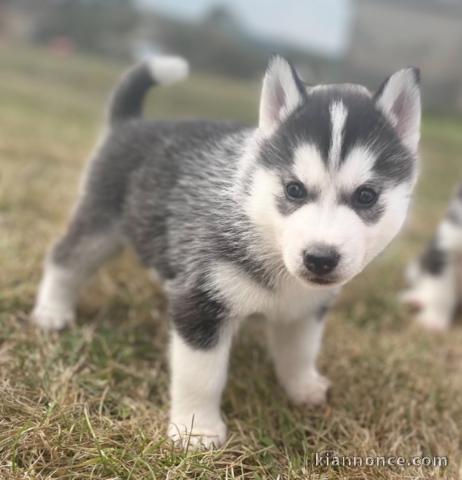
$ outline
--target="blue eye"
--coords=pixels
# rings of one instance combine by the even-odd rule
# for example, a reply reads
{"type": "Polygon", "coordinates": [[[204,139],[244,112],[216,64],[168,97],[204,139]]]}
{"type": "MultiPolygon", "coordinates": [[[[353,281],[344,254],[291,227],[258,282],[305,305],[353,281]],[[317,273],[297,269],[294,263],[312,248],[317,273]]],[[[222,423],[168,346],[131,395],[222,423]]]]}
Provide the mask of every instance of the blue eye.
{"type": "Polygon", "coordinates": [[[285,186],[285,190],[287,198],[290,200],[301,200],[305,198],[306,198],[307,192],[303,184],[299,182],[290,182],[285,186]]]}
{"type": "Polygon", "coordinates": [[[370,187],[360,187],[353,193],[353,203],[355,207],[360,208],[369,208],[373,206],[377,201],[378,197],[378,193],[370,187]]]}

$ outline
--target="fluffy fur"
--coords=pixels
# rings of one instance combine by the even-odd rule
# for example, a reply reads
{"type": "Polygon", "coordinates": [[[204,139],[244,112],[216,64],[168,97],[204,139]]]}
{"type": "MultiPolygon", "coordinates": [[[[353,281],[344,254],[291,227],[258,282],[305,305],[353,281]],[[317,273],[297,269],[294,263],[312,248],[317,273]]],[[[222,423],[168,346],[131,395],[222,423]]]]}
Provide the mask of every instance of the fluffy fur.
{"type": "Polygon", "coordinates": [[[56,243],[48,257],[32,319],[44,329],[61,328],[73,320],[78,290],[87,278],[107,259],[129,243],[147,268],[154,269],[164,281],[169,300],[171,324],[171,421],[169,433],[173,440],[207,446],[220,445],[226,439],[226,429],[220,415],[220,399],[225,383],[231,341],[242,320],[259,313],[268,320],[268,344],[279,380],[294,402],[318,404],[324,401],[329,383],[316,369],[316,358],[320,347],[324,315],[343,284],[360,272],[395,236],[403,223],[417,174],[417,147],[420,125],[418,71],[405,68],[389,78],[375,95],[359,85],[305,86],[290,63],[277,56],[270,63],[262,85],[259,126],[253,128],[230,122],[190,121],[153,121],[140,118],[144,96],[151,85],[179,78],[187,71],[182,62],[158,58],[133,68],[115,89],[109,109],[108,133],[88,166],[77,207],[64,236],[56,243]]]}
{"type": "Polygon", "coordinates": [[[450,203],[448,211],[438,227],[434,236],[425,250],[418,259],[413,261],[408,267],[406,274],[409,287],[402,295],[402,301],[414,311],[416,320],[425,327],[432,330],[444,330],[449,327],[457,309],[462,303],[462,183],[450,203]]]}

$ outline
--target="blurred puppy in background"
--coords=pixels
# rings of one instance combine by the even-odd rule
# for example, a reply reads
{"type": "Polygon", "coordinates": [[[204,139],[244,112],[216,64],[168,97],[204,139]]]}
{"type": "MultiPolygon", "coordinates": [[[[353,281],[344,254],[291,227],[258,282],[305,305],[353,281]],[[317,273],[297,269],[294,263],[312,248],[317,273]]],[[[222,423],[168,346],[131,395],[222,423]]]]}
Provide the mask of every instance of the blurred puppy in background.
{"type": "Polygon", "coordinates": [[[455,195],[452,199],[447,213],[438,227],[434,236],[421,256],[412,262],[407,269],[406,275],[409,287],[402,295],[402,301],[414,311],[417,321],[428,329],[437,330],[443,330],[449,327],[462,300],[462,182],[455,195]]]}

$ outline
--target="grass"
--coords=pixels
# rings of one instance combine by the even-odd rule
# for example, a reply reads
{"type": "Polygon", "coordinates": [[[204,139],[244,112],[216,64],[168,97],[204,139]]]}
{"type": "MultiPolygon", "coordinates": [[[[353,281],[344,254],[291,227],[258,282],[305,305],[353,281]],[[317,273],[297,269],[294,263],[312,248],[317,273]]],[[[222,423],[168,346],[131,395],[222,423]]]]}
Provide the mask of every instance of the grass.
{"type": "MultiPolygon", "coordinates": [[[[457,323],[448,334],[432,335],[417,329],[395,301],[404,263],[421,249],[445,208],[451,188],[461,176],[462,126],[461,120],[427,117],[423,128],[423,172],[411,218],[405,232],[383,256],[346,288],[329,321],[320,366],[334,383],[329,405],[320,409],[291,407],[276,383],[263,343],[260,323],[247,324],[236,343],[223,406],[231,437],[223,450],[212,452],[179,452],[164,438],[168,406],[167,384],[165,301],[158,286],[152,285],[129,253],[102,270],[84,294],[77,328],[58,334],[43,335],[26,323],[40,274],[43,253],[62,228],[76,195],[79,173],[99,131],[105,96],[123,67],[81,57],[62,59],[38,50],[2,47],[0,51],[0,479],[216,479],[225,478],[270,479],[458,479],[462,469],[462,328],[457,323]],[[448,456],[449,466],[445,469],[425,467],[315,467],[314,454],[327,451],[354,456],[448,456]]],[[[156,93],[148,111],[157,116],[199,115],[254,120],[257,109],[257,85],[194,75],[188,82],[156,93]]]]}

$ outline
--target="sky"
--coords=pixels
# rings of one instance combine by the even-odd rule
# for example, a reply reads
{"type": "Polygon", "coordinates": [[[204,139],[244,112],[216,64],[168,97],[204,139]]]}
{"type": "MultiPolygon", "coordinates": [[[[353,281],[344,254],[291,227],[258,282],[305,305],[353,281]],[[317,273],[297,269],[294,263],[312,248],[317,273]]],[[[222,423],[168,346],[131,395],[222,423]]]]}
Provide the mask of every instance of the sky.
{"type": "Polygon", "coordinates": [[[151,7],[159,11],[187,19],[198,19],[212,6],[217,4],[228,6],[238,17],[243,24],[249,31],[261,36],[280,39],[299,47],[317,50],[325,54],[336,55],[341,53],[346,46],[351,10],[351,0],[137,0],[138,4],[151,7]]]}

